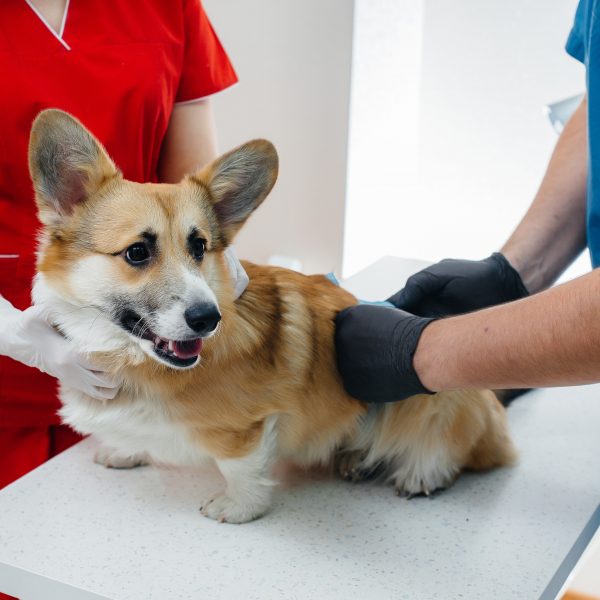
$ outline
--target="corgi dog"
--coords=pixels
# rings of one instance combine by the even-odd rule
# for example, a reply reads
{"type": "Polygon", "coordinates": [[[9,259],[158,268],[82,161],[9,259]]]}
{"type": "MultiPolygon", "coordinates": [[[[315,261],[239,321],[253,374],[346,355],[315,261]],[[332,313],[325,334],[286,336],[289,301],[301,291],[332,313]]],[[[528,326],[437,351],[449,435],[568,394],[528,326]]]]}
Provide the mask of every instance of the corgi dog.
{"type": "Polygon", "coordinates": [[[459,391],[416,396],[403,401],[373,408],[347,395],[335,366],[334,319],[337,312],[358,302],[355,297],[323,276],[307,276],[286,269],[243,263],[250,280],[246,291],[236,300],[224,253],[246,220],[270,192],[278,173],[278,156],[271,142],[256,139],[233,150],[176,184],[141,184],[125,180],[101,144],[77,120],[60,110],[45,110],[35,119],[30,136],[29,161],[41,226],[33,300],[50,308],[56,328],[93,361],[124,379],[118,395],[105,403],[62,385],[60,391],[62,420],[83,434],[94,434],[102,443],[95,460],[109,467],[127,468],[146,464],[197,465],[214,460],[225,480],[225,490],[200,501],[203,515],[222,522],[243,523],[262,516],[270,506],[274,484],[272,466],[281,458],[304,466],[334,464],[343,476],[356,480],[377,474],[404,495],[425,494],[450,485],[462,469],[485,469],[510,463],[516,458],[503,407],[491,391],[459,391]]]}

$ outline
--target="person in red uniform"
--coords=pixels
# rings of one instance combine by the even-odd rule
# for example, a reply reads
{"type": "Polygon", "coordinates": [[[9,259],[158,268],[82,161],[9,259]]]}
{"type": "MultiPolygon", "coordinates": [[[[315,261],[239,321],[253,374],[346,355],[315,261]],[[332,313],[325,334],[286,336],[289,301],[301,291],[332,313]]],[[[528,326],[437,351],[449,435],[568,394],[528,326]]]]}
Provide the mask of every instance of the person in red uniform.
{"type": "Polygon", "coordinates": [[[113,398],[120,384],[97,370],[50,327],[42,307],[30,307],[36,234],[39,227],[27,163],[28,136],[32,122],[41,109],[60,108],[75,116],[100,139],[127,179],[140,182],[173,182],[216,157],[214,121],[208,97],[234,84],[238,79],[198,0],[146,0],[142,3],[116,0],[9,0],[0,2],[0,146],[0,350],[0,448],[0,489],[78,440],[78,436],[58,421],[57,377],[101,399],[113,398]]]}

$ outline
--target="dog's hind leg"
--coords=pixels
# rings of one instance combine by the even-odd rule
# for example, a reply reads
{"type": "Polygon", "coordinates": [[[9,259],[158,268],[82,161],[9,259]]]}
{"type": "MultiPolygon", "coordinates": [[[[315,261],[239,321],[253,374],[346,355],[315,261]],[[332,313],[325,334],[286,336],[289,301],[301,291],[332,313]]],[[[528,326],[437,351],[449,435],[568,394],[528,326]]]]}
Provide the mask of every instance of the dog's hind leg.
{"type": "Polygon", "coordinates": [[[236,523],[244,523],[255,519],[263,515],[270,507],[274,482],[270,476],[271,468],[276,457],[276,442],[275,419],[270,417],[265,424],[259,445],[249,454],[240,458],[226,459],[216,459],[217,465],[226,481],[226,489],[206,500],[200,508],[203,515],[221,522],[236,523]]]}
{"type": "Polygon", "coordinates": [[[372,449],[378,434],[378,429],[384,409],[383,405],[370,405],[367,412],[361,416],[357,430],[343,442],[334,457],[334,469],[343,479],[355,483],[379,478],[385,475],[386,467],[384,460],[380,457],[374,455],[372,449]]]}
{"type": "Polygon", "coordinates": [[[419,395],[396,404],[387,406],[381,417],[381,425],[370,454],[384,460],[388,466],[388,479],[394,483],[397,494],[411,496],[418,494],[428,495],[437,489],[449,487],[464,468],[478,468],[482,469],[509,464],[514,460],[515,451],[508,433],[505,411],[491,391],[472,390],[443,392],[429,396],[419,395]]]}

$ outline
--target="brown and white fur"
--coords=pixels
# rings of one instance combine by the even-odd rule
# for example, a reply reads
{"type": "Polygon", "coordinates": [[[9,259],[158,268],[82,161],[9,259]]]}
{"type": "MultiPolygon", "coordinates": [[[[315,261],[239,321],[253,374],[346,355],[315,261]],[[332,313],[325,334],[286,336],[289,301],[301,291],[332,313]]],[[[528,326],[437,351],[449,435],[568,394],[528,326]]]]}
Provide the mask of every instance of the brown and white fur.
{"type": "Polygon", "coordinates": [[[132,467],[150,462],[194,466],[213,459],[226,480],[226,490],[202,502],[202,514],[217,520],[240,523],[259,517],[269,509],[273,485],[271,467],[276,459],[287,459],[302,465],[329,464],[336,455],[339,472],[355,480],[375,472],[393,483],[400,494],[426,493],[449,485],[463,469],[485,469],[510,463],[516,456],[508,433],[504,410],[491,391],[443,392],[371,409],[346,394],[336,369],[333,339],[335,314],[357,300],[322,276],[306,276],[284,269],[244,263],[251,283],[237,301],[223,253],[252,211],[262,202],[275,182],[279,160],[271,143],[260,139],[243,145],[176,185],[135,183],[124,180],[102,146],[79,122],[59,110],[42,111],[33,125],[30,144],[30,167],[42,224],[33,300],[51,307],[55,325],[82,352],[125,379],[115,399],[104,403],[62,386],[62,419],[81,433],[96,435],[104,444],[95,459],[109,467],[132,467]]]}

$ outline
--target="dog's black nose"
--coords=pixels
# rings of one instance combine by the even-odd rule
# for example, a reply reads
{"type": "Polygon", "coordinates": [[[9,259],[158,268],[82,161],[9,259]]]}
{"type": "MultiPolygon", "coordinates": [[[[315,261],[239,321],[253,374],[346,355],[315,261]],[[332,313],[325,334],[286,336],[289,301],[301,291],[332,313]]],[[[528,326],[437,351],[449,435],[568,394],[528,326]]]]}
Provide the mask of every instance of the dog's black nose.
{"type": "Polygon", "coordinates": [[[204,304],[197,304],[190,307],[184,312],[184,315],[187,325],[202,337],[214,331],[217,325],[221,319],[221,315],[216,306],[204,304]]]}

